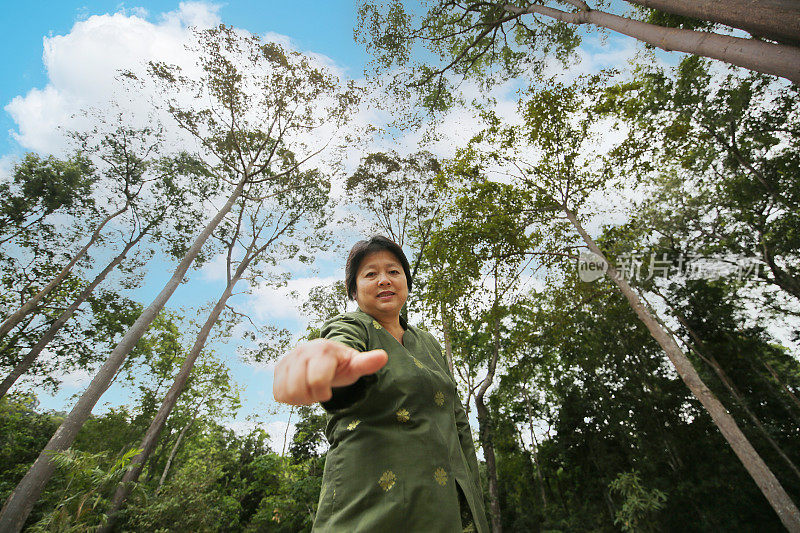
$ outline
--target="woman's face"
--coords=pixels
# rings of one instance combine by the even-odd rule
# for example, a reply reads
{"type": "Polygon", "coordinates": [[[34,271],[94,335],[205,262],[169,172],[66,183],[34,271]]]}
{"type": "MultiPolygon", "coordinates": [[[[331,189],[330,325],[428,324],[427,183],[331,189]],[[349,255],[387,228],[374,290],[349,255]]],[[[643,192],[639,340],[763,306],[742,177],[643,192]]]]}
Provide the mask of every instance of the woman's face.
{"type": "Polygon", "coordinates": [[[376,318],[394,319],[399,316],[400,311],[408,296],[408,286],[405,274],[400,262],[394,254],[386,250],[382,250],[368,255],[362,260],[356,275],[356,300],[360,308],[365,312],[376,318]]]}

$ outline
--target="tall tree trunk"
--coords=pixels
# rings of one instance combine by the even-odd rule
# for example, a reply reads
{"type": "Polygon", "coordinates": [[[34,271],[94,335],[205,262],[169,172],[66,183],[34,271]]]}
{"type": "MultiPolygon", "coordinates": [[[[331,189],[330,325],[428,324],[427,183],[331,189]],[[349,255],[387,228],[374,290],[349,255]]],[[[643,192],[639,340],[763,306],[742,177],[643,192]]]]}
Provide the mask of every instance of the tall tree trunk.
{"type": "MultiPolygon", "coordinates": [[[[796,476],[800,479],[800,471],[793,461],[789,458],[783,450],[773,438],[757,416],[749,407],[742,395],[733,382],[713,355],[705,349],[704,344],[698,335],[688,323],[681,313],[675,310],[676,316],[680,322],[687,330],[697,345],[697,347],[689,346],[704,362],[710,366],[725,387],[744,411],[753,423],[770,445],[789,467],[796,476]],[[704,350],[702,354],[700,350],[704,350]]],[[[665,328],[667,327],[662,323],[665,328]]]]}
{"type": "Polygon", "coordinates": [[[4,397],[13,384],[29,369],[44,349],[55,337],[58,332],[71,317],[78,308],[85,302],[95,289],[106,277],[112,271],[121,263],[128,253],[141,239],[145,234],[144,230],[133,240],[128,243],[125,247],[94,279],[79,295],[71,305],[66,309],[62,313],[43,335],[37,343],[15,367],[0,385],[0,398],[4,397]]]}
{"type": "Polygon", "coordinates": [[[257,236],[246,251],[233,276],[229,279],[223,292],[206,320],[164,399],[162,404],[151,423],[139,447],[142,451],[132,459],[129,467],[118,485],[109,507],[108,516],[105,524],[100,528],[99,532],[111,531],[114,526],[115,517],[124,504],[134,485],[137,481],[145,463],[157,445],[159,437],[169,416],[185,386],[197,359],[202,351],[213,328],[225,307],[236,285],[243,275],[254,257],[260,250],[254,250],[257,236]]]}
{"type": "Polygon", "coordinates": [[[665,352],[683,381],[704,407],[722,434],[773,508],[786,528],[792,532],[800,532],[800,513],[794,503],[766,464],[749,442],[732,417],[701,379],[689,360],[682,352],[674,339],[645,308],[635,291],[607,260],[600,249],[582,226],[574,213],[565,206],[561,206],[565,215],[592,252],[603,258],[608,268],[607,273],[612,281],[618,286],[636,314],[665,352]]]}
{"type": "Polygon", "coordinates": [[[494,336],[494,347],[487,374],[477,392],[475,396],[476,411],[479,424],[479,432],[481,444],[486,462],[489,491],[491,523],[493,533],[502,533],[502,525],[499,498],[499,487],[497,476],[496,459],[493,444],[493,435],[491,417],[485,402],[485,394],[492,383],[499,355],[499,320],[495,315],[493,324],[494,336]]]}
{"type": "Polygon", "coordinates": [[[748,416],[770,445],[786,463],[796,476],[800,479],[800,471],[793,461],[787,455],[770,434],[755,413],[749,408],[741,394],[727,375],[714,357],[710,355],[705,357],[695,349],[698,356],[709,364],[731,394],[748,416]]]}
{"type": "Polygon", "coordinates": [[[24,477],[8,497],[0,514],[0,531],[17,533],[21,530],[31,510],[53,473],[55,466],[51,459],[53,453],[65,450],[71,446],[78,432],[90,415],[93,408],[112,381],[130,352],[180,284],[206,241],[242,193],[252,166],[246,169],[242,178],[222,208],[205,227],[195,240],[163,289],[129,329],[110,355],[74,407],[64,420],[24,477]]]}
{"type": "Polygon", "coordinates": [[[29,314],[30,314],[49,293],[63,281],[77,262],[84,257],[90,248],[100,236],[101,232],[105,225],[113,219],[127,210],[129,206],[127,202],[121,209],[107,216],[95,230],[90,239],[73,257],[71,261],[43,288],[26,302],[14,313],[7,318],[0,326],[0,340],[4,337],[29,314]]]}
{"type": "Polygon", "coordinates": [[[752,39],[735,37],[708,32],[664,27],[618,16],[610,13],[586,8],[577,12],[568,12],[537,4],[530,4],[524,8],[506,5],[505,10],[516,15],[537,14],[570,24],[591,24],[621,33],[667,51],[679,51],[719,60],[751,70],[785,78],[796,84],[800,84],[800,48],[794,46],[769,43],[752,39]]]}
{"type": "Polygon", "coordinates": [[[794,0],[729,0],[627,0],[628,2],[672,14],[719,23],[747,31],[753,35],[795,45],[800,44],[800,3],[794,0]]]}

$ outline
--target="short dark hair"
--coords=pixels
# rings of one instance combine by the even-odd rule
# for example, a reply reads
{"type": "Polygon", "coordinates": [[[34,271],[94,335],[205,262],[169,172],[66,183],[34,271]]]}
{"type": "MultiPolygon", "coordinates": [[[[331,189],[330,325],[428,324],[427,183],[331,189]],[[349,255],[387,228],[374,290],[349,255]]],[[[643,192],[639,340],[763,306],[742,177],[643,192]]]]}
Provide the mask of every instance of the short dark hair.
{"type": "Polygon", "coordinates": [[[358,241],[351,250],[348,256],[345,269],[345,283],[349,300],[354,300],[357,292],[356,285],[356,276],[361,263],[366,256],[373,253],[381,251],[388,251],[394,254],[400,262],[406,277],[408,290],[410,293],[412,286],[412,280],[408,261],[402,249],[398,244],[384,236],[380,235],[375,235],[369,239],[358,241]]]}

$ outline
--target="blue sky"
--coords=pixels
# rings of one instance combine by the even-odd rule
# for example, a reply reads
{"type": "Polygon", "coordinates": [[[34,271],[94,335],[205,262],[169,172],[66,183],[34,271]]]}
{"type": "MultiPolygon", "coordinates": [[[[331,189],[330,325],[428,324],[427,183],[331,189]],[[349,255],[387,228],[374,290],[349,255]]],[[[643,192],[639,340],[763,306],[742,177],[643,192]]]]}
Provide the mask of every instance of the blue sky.
{"type": "MultiPolygon", "coordinates": [[[[141,1],[133,3],[123,3],[110,1],[62,2],[51,1],[42,2],[7,2],[5,7],[0,42],[5,53],[0,80],[0,102],[4,106],[15,96],[24,94],[33,87],[43,88],[48,82],[47,73],[42,61],[43,37],[68,34],[75,24],[91,16],[121,12],[136,14],[145,9],[149,20],[156,21],[164,13],[176,10],[179,3],[175,1],[141,1]]],[[[218,14],[223,22],[258,34],[273,32],[290,36],[300,49],[325,54],[346,68],[355,77],[359,76],[368,57],[353,40],[353,28],[356,20],[355,3],[351,0],[326,0],[295,2],[282,2],[271,0],[235,0],[218,3],[218,14]]],[[[8,133],[16,125],[7,112],[0,115],[0,154],[18,153],[21,148],[8,133]]]]}
{"type": "MultiPolygon", "coordinates": [[[[163,20],[166,14],[180,9],[179,2],[145,1],[123,5],[118,2],[91,1],[81,3],[61,2],[15,2],[6,7],[1,37],[3,49],[10,51],[2,65],[3,74],[0,78],[0,102],[4,108],[16,97],[24,97],[34,90],[44,90],[50,85],[59,86],[51,77],[43,60],[45,38],[70,35],[75,27],[93,16],[120,14],[130,17],[137,16],[155,24],[163,20]]],[[[354,2],[345,0],[306,2],[238,1],[204,5],[222,22],[258,34],[275,33],[289,37],[294,47],[304,52],[313,52],[327,56],[348,76],[360,77],[367,54],[353,41],[353,29],[356,15],[354,2]]],[[[234,378],[244,387],[242,416],[264,410],[264,406],[271,403],[271,373],[263,370],[254,371],[236,360],[233,346],[217,347],[233,370],[234,378]]],[[[172,308],[194,309],[215,298],[222,287],[210,268],[204,271],[191,273],[192,283],[181,286],[168,304],[172,308]]],[[[17,157],[37,146],[16,139],[14,135],[21,128],[8,109],[0,114],[0,156],[7,162],[6,169],[17,157]]],[[[143,286],[134,292],[133,297],[143,303],[149,303],[168,278],[174,265],[157,259],[148,265],[148,271],[143,286]]],[[[60,410],[71,404],[71,397],[85,388],[87,375],[70,376],[58,395],[52,396],[37,390],[43,407],[60,410]]],[[[125,403],[131,392],[115,385],[101,400],[94,412],[101,412],[110,405],[125,403]]],[[[335,275],[340,266],[329,260],[314,265],[322,277],[335,275]]],[[[277,316],[272,322],[298,331],[303,325],[293,317],[277,316]]],[[[278,420],[287,418],[284,412],[277,415],[278,420]]],[[[301,276],[310,272],[296,272],[301,276]]]]}
{"type": "MultiPolygon", "coordinates": [[[[29,150],[58,153],[66,147],[57,126],[72,126],[70,115],[85,105],[101,105],[113,90],[113,72],[126,64],[113,54],[136,59],[153,51],[140,39],[152,39],[156,48],[178,43],[190,23],[223,23],[258,34],[290,40],[291,46],[304,53],[322,54],[345,76],[360,79],[368,55],[352,40],[356,16],[354,0],[328,0],[311,2],[238,1],[216,4],[197,2],[139,2],[132,4],[99,1],[74,4],[68,2],[16,3],[7,6],[0,38],[7,53],[0,78],[0,130],[0,171],[7,172],[15,158],[29,150]]],[[[256,414],[269,428],[270,433],[282,434],[281,423],[288,418],[288,408],[273,414],[271,370],[267,368],[253,369],[237,360],[233,346],[214,346],[232,368],[234,378],[244,387],[242,412],[233,425],[243,427],[245,416],[256,414]]],[[[286,300],[285,292],[265,291],[231,301],[248,308],[256,318],[298,332],[304,328],[303,320],[286,300]]],[[[222,291],[221,279],[213,263],[199,271],[192,271],[190,283],[181,286],[167,305],[172,308],[192,310],[213,299],[222,291]]],[[[611,36],[602,46],[596,39],[587,42],[573,74],[624,63],[636,52],[636,44],[630,39],[611,36]]],[[[289,288],[304,292],[313,286],[342,276],[344,251],[325,253],[311,269],[295,268],[289,288]]],[[[474,130],[474,118],[466,113],[454,113],[443,121],[444,138],[427,149],[445,157],[474,130]]],[[[146,305],[160,291],[175,265],[158,258],[150,263],[143,286],[134,292],[133,297],[146,305]]],[[[70,376],[57,396],[40,395],[43,407],[62,410],[71,403],[69,398],[85,389],[89,375],[70,376]]],[[[497,93],[499,114],[510,118],[515,115],[514,89],[508,87],[497,93]]],[[[95,412],[127,401],[130,392],[114,385],[102,399],[95,412]]],[[[403,137],[375,149],[396,148],[400,151],[416,151],[419,132],[407,132],[403,137]]],[[[360,234],[355,228],[340,235],[343,244],[352,243],[360,234]]]]}

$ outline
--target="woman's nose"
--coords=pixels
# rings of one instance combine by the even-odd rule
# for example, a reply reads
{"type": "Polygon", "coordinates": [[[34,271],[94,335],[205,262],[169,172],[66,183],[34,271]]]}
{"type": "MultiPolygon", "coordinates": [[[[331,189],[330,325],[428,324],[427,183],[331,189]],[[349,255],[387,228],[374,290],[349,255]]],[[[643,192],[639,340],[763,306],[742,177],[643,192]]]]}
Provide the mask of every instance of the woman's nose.
{"type": "Polygon", "coordinates": [[[379,274],[378,282],[379,286],[389,285],[389,281],[388,277],[382,274],[380,276],[379,274]]]}

